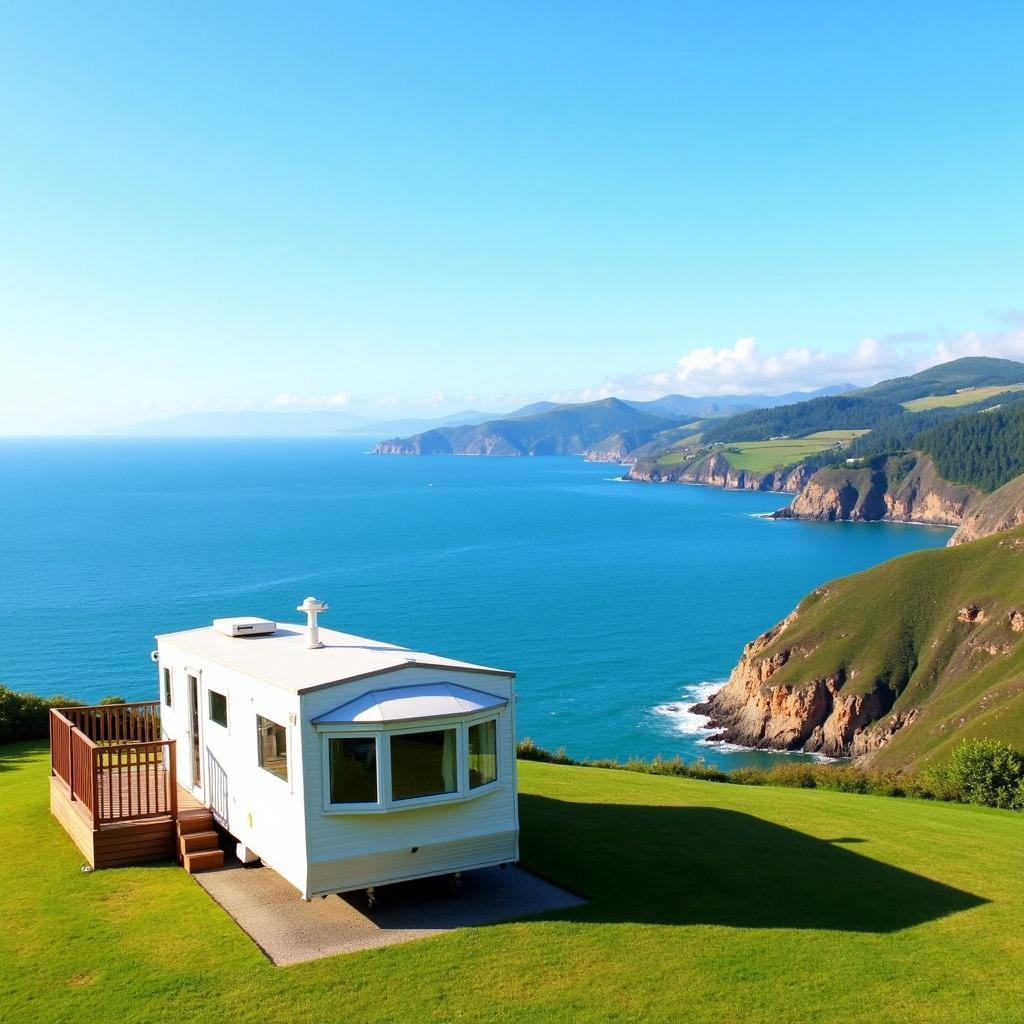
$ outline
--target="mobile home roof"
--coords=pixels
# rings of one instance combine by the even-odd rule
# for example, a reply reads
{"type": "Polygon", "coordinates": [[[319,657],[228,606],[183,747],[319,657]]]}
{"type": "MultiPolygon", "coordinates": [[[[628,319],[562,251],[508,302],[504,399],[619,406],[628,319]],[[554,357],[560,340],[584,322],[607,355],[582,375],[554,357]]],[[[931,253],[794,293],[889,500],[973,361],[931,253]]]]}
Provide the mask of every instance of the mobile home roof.
{"type": "Polygon", "coordinates": [[[321,627],[318,634],[323,648],[309,650],[306,646],[306,627],[297,624],[277,623],[274,633],[262,636],[229,637],[210,626],[180,632],[158,635],[156,639],[167,641],[182,649],[300,694],[321,687],[410,667],[433,668],[458,672],[472,672],[513,677],[513,672],[444,657],[321,627]]]}

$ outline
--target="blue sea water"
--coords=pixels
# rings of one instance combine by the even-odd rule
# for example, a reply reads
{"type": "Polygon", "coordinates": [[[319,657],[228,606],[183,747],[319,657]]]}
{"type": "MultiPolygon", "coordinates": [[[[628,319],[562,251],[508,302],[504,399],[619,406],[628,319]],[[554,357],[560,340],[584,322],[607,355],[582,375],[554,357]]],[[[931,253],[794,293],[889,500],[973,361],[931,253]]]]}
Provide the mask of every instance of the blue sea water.
{"type": "Polygon", "coordinates": [[[364,453],[365,442],[347,440],[60,440],[0,441],[0,681],[16,689],[95,700],[112,693],[136,700],[156,697],[152,635],[207,624],[214,616],[251,615],[299,622],[295,606],[309,593],[331,604],[322,624],[517,671],[519,734],[580,757],[685,756],[734,767],[788,756],[711,746],[686,706],[727,676],[746,642],[784,616],[813,586],[910,551],[945,544],[949,531],[915,526],[801,523],[757,518],[788,501],[784,496],[677,485],[645,485],[615,480],[621,468],[564,457],[514,459],[376,457],[364,453]]]}

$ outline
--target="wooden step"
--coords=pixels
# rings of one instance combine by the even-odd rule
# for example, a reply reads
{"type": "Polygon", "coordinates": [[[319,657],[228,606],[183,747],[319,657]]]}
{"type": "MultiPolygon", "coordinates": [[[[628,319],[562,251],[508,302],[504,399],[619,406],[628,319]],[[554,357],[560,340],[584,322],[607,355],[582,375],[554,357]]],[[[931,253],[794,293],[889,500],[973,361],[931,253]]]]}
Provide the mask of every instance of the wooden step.
{"type": "Polygon", "coordinates": [[[185,853],[183,857],[183,865],[186,871],[191,874],[222,867],[224,863],[224,851],[218,848],[201,850],[191,853],[185,853]]]}
{"type": "Polygon", "coordinates": [[[207,810],[201,810],[179,815],[176,824],[177,833],[179,837],[188,834],[203,832],[211,830],[213,823],[213,817],[211,812],[207,810]]]}
{"type": "Polygon", "coordinates": [[[179,836],[178,840],[179,856],[182,857],[186,854],[202,850],[215,849],[219,847],[219,834],[213,830],[189,833],[179,836]]]}

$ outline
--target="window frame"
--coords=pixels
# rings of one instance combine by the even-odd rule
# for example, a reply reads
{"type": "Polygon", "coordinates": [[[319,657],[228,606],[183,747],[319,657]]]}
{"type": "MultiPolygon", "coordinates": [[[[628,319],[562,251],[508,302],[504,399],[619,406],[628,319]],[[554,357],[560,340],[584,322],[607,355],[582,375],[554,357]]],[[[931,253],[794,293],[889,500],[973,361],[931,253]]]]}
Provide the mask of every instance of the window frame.
{"type": "Polygon", "coordinates": [[[324,809],[326,813],[370,813],[382,811],[383,776],[381,731],[367,730],[333,729],[321,735],[321,750],[323,797],[324,809]],[[331,803],[330,772],[330,743],[332,739],[372,740],[375,745],[377,796],[377,802],[331,803]]]}
{"type": "Polygon", "coordinates": [[[465,732],[461,722],[452,723],[448,718],[447,724],[427,725],[420,725],[382,730],[387,749],[387,788],[384,802],[388,809],[410,806],[420,806],[448,802],[460,796],[464,789],[463,773],[465,732]],[[406,798],[394,798],[393,791],[391,753],[391,737],[444,731],[454,731],[456,744],[455,787],[453,791],[406,798]]]}
{"type": "Polygon", "coordinates": [[[321,767],[324,814],[377,814],[473,800],[504,788],[506,783],[502,757],[503,747],[501,725],[506,709],[490,710],[465,717],[454,718],[449,716],[368,727],[360,723],[332,723],[318,728],[321,745],[321,767]],[[453,728],[456,733],[456,788],[455,792],[400,799],[392,798],[390,736],[439,731],[453,728]],[[377,770],[377,803],[335,803],[330,801],[330,739],[372,739],[375,743],[377,770]],[[495,721],[496,779],[481,786],[469,788],[468,728],[488,721],[495,721]]]}
{"type": "Polygon", "coordinates": [[[171,666],[166,666],[160,665],[160,671],[161,675],[163,706],[170,710],[174,708],[173,697],[173,672],[171,666]]]}
{"type": "Polygon", "coordinates": [[[207,713],[206,718],[208,722],[219,727],[227,731],[229,727],[230,719],[228,692],[224,691],[216,690],[210,687],[206,687],[207,699],[207,713]],[[212,699],[215,695],[222,698],[224,702],[224,722],[222,723],[213,717],[212,699]]]}
{"type": "Polygon", "coordinates": [[[290,787],[291,773],[291,743],[288,727],[266,716],[256,712],[257,765],[267,774],[290,787]],[[266,722],[283,731],[285,736],[285,773],[283,777],[266,766],[263,762],[263,754],[260,733],[260,721],[266,722]]]}
{"type": "Polygon", "coordinates": [[[468,796],[475,796],[479,794],[488,792],[498,787],[502,780],[502,761],[501,757],[502,743],[500,725],[500,713],[478,716],[465,724],[465,763],[464,768],[466,780],[466,788],[468,796]],[[476,787],[471,786],[469,777],[470,767],[469,731],[473,726],[483,725],[489,722],[494,722],[495,728],[495,778],[476,787]]]}

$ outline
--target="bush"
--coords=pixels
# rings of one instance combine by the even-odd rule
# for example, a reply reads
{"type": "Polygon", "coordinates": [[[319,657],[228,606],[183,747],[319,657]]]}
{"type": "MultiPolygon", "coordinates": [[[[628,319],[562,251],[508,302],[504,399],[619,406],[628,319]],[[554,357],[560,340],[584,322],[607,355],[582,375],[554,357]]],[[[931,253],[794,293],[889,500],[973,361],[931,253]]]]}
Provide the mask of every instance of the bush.
{"type": "Polygon", "coordinates": [[[1024,810],[1024,755],[1003,743],[993,740],[967,740],[955,750],[946,764],[930,768],[923,774],[938,798],[1001,808],[1024,810]]]}
{"type": "Polygon", "coordinates": [[[517,755],[522,759],[558,764],[637,772],[743,785],[767,785],[897,797],[912,797],[984,804],[995,807],[1024,810],[1024,755],[1003,744],[993,741],[967,741],[957,750],[948,765],[924,771],[915,776],[882,771],[844,763],[783,762],[768,768],[746,767],[725,771],[702,760],[687,764],[679,756],[669,759],[658,757],[651,761],[636,758],[624,763],[613,759],[575,760],[562,748],[552,754],[526,738],[519,745],[517,755]]]}
{"type": "Polygon", "coordinates": [[[577,763],[567,755],[563,747],[554,752],[548,751],[536,745],[533,740],[528,737],[518,743],[516,753],[518,759],[540,761],[540,762],[567,765],[572,765],[577,763]]]}
{"type": "Polygon", "coordinates": [[[16,692],[0,684],[0,744],[4,744],[33,739],[49,738],[49,709],[57,707],[82,706],[81,702],[62,696],[43,698],[36,695],[16,692]]]}

